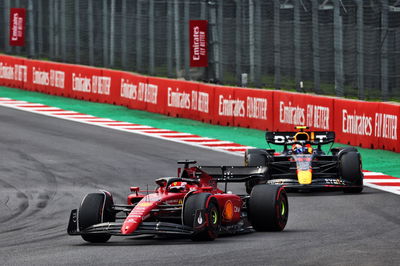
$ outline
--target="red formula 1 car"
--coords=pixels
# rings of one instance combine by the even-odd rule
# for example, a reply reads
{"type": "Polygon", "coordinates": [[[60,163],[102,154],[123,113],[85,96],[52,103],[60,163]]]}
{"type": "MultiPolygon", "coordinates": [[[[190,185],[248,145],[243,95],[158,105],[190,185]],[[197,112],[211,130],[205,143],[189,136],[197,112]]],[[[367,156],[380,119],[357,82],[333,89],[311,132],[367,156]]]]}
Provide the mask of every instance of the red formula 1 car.
{"type": "Polygon", "coordinates": [[[285,228],[288,217],[288,202],[285,190],[280,186],[263,184],[255,186],[250,195],[237,195],[226,191],[228,182],[244,182],[265,175],[266,167],[234,167],[230,166],[214,167],[190,166],[196,161],[182,161],[183,168],[178,169],[178,177],[164,177],[156,180],[157,187],[153,193],[142,194],[138,187],[131,187],[132,194],[127,195],[127,204],[115,204],[111,194],[106,191],[86,195],[79,208],[71,211],[68,229],[68,235],[81,235],[84,240],[95,243],[108,241],[112,235],[127,236],[146,234],[187,236],[194,240],[212,240],[221,234],[233,234],[254,231],[280,231],[285,228]],[[225,191],[217,187],[217,183],[225,183],[225,191]]]}

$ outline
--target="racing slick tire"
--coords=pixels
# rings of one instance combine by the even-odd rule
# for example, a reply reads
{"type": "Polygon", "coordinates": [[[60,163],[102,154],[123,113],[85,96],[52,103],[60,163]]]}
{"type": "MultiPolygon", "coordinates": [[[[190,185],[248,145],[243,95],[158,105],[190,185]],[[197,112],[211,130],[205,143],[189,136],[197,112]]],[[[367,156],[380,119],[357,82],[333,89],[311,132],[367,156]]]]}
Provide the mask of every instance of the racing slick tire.
{"type": "Polygon", "coordinates": [[[220,213],[217,201],[211,197],[211,193],[200,193],[196,194],[192,194],[185,200],[183,208],[183,224],[195,228],[195,233],[191,237],[192,240],[197,241],[209,241],[213,240],[217,238],[220,225],[220,213]],[[198,210],[204,210],[205,217],[197,217],[196,215],[202,215],[200,211],[200,214],[199,214],[198,210]]]}
{"type": "Polygon", "coordinates": [[[345,193],[361,193],[363,189],[363,180],[362,165],[360,156],[358,152],[351,151],[341,154],[339,161],[340,172],[343,179],[352,183],[353,186],[347,187],[343,189],[345,193]]]}
{"type": "MultiPolygon", "coordinates": [[[[250,149],[245,151],[245,166],[268,166],[268,162],[267,157],[270,156],[266,150],[262,149],[250,149]]],[[[251,193],[252,189],[255,185],[259,184],[266,180],[255,179],[251,179],[251,180],[245,182],[245,185],[246,191],[249,195],[251,193]]]]}
{"type": "MultiPolygon", "coordinates": [[[[112,196],[105,193],[91,193],[86,195],[81,204],[78,213],[78,220],[79,228],[81,231],[92,225],[104,222],[115,222],[115,214],[110,210],[113,203],[112,196]]],[[[111,235],[107,234],[97,234],[82,234],[81,237],[86,241],[92,243],[102,243],[106,242],[110,239],[111,235]]]]}
{"type": "Polygon", "coordinates": [[[288,200],[286,192],[282,186],[262,184],[254,186],[248,202],[248,211],[249,219],[253,227],[257,231],[282,231],[285,227],[288,219],[289,209],[288,200]]]}

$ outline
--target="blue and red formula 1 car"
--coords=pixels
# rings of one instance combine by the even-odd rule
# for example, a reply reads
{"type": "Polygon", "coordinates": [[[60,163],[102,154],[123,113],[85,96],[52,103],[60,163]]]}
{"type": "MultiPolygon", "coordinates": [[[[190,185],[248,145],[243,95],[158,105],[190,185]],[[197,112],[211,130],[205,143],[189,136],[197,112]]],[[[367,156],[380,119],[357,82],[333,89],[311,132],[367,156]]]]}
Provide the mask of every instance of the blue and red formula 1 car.
{"type": "Polygon", "coordinates": [[[279,185],[283,185],[287,191],[334,190],[340,190],[351,193],[360,193],[363,189],[363,178],[361,158],[360,154],[355,147],[339,147],[331,148],[328,152],[324,152],[320,146],[326,144],[333,143],[335,139],[335,133],[331,131],[308,131],[308,127],[298,126],[296,132],[266,132],[266,139],[268,144],[283,145],[283,151],[278,153],[271,149],[250,149],[245,152],[245,165],[250,166],[263,166],[267,168],[265,176],[259,179],[254,178],[245,182],[246,186],[246,190],[249,194],[255,184],[265,183],[279,185]]]}
{"type": "Polygon", "coordinates": [[[243,182],[259,178],[265,175],[266,167],[200,166],[191,166],[196,161],[182,161],[183,167],[178,170],[178,177],[164,177],[156,180],[157,187],[153,193],[142,194],[138,187],[131,187],[131,193],[127,198],[127,204],[114,204],[112,195],[106,191],[86,195],[79,208],[72,210],[68,227],[68,235],[80,235],[86,241],[96,243],[108,241],[112,235],[129,236],[145,234],[186,236],[194,240],[212,240],[221,234],[233,234],[254,231],[280,231],[285,228],[288,217],[288,201],[284,187],[264,184],[254,186],[250,195],[237,195],[227,191],[227,183],[234,182],[243,182]],[[225,191],[217,187],[217,183],[225,183],[225,191]]]}

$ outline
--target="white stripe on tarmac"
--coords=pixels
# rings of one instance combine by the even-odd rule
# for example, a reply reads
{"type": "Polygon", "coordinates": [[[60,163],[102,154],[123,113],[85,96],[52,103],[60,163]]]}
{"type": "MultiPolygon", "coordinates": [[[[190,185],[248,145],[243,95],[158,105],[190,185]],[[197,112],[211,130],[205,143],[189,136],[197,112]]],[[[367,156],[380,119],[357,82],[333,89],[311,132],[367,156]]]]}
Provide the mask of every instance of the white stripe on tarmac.
{"type": "Polygon", "coordinates": [[[364,172],[364,176],[379,176],[384,175],[386,174],[375,172],[364,172]]]}
{"type": "Polygon", "coordinates": [[[390,178],[392,179],[364,179],[364,183],[400,183],[400,178],[395,178],[397,179],[390,178]]]}

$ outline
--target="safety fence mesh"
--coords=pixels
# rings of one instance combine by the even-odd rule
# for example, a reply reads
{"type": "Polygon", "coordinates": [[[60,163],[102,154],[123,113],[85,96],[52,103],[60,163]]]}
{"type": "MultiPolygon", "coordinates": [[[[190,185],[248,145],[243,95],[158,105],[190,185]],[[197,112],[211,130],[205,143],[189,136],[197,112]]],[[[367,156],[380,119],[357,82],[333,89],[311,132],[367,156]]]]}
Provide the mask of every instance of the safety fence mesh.
{"type": "Polygon", "coordinates": [[[27,9],[26,42],[24,47],[9,47],[9,26],[0,27],[0,52],[34,58],[105,67],[159,76],[199,80],[231,85],[276,88],[365,99],[400,100],[400,0],[206,0],[1,0],[0,5],[0,24],[9,25],[9,9],[18,7],[27,9]],[[189,68],[189,20],[209,20],[209,68],[189,68]]]}

